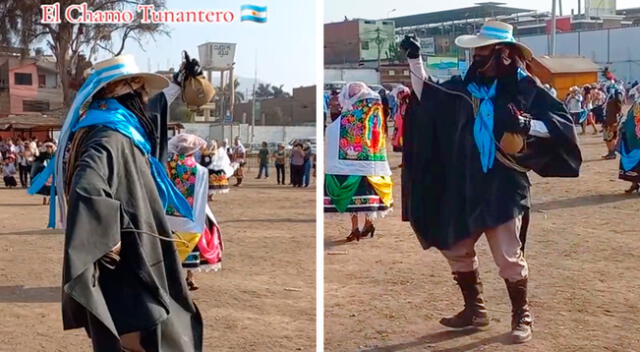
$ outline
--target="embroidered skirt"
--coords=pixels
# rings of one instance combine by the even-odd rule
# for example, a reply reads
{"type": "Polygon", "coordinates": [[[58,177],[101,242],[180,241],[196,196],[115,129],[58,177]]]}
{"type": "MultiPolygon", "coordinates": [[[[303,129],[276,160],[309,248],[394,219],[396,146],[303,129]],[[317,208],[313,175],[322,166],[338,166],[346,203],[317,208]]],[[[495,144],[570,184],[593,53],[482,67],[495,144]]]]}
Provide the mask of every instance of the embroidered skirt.
{"type": "Polygon", "coordinates": [[[209,169],[209,194],[227,193],[229,190],[229,179],[224,171],[225,170],[213,170],[209,169]]]}
{"type": "Polygon", "coordinates": [[[349,176],[339,175],[326,175],[324,199],[324,212],[328,214],[358,214],[363,213],[371,217],[383,217],[389,212],[392,206],[391,191],[392,184],[390,178],[386,177],[349,176]]]}

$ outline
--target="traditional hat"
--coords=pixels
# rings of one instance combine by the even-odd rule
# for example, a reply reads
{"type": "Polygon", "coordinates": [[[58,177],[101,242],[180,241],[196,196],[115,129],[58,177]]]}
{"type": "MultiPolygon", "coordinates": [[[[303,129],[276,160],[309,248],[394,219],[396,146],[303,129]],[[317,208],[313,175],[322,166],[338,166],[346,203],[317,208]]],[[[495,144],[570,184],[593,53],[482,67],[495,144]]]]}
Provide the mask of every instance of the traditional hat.
{"type": "Polygon", "coordinates": [[[169,81],[164,77],[158,74],[141,72],[136,63],[135,58],[131,55],[122,55],[95,63],[94,66],[84,73],[90,75],[96,72],[106,71],[105,74],[113,74],[113,78],[101,83],[94,91],[97,91],[104,86],[109,83],[120,80],[130,78],[139,77],[143,79],[145,84],[145,87],[151,96],[161,91],[169,85],[169,81]],[[115,67],[119,68],[123,71],[115,72],[111,71],[110,69],[115,67]]]}
{"type": "Polygon", "coordinates": [[[532,51],[527,46],[520,42],[517,42],[513,36],[513,26],[504,22],[496,21],[487,21],[480,29],[479,33],[472,35],[464,35],[458,36],[455,40],[456,45],[463,48],[475,48],[500,43],[511,43],[519,47],[527,60],[531,59],[533,55],[532,51]]]}
{"type": "MultiPolygon", "coordinates": [[[[61,150],[65,148],[73,131],[78,124],[81,115],[81,111],[97,92],[109,83],[124,79],[138,77],[144,79],[146,90],[152,95],[159,92],[169,85],[169,81],[161,75],[141,72],[137,65],[133,56],[129,55],[121,55],[97,63],[87,71],[88,77],[77,92],[60,131],[59,143],[61,150]]],[[[66,198],[63,178],[58,175],[63,175],[64,159],[56,153],[53,159],[41,173],[32,181],[32,185],[28,191],[33,194],[43,186],[50,176],[54,175],[56,185],[53,189],[50,213],[50,221],[48,227],[55,228],[55,215],[56,192],[60,211],[60,217],[63,227],[66,214],[66,198]]]]}

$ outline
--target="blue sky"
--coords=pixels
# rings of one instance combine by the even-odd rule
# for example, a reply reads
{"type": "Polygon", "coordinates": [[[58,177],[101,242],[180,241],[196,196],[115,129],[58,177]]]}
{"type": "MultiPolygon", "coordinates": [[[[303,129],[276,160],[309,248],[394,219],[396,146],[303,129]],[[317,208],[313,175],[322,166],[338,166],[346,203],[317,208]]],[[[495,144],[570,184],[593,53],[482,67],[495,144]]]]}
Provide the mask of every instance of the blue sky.
{"type": "MultiPolygon", "coordinates": [[[[415,14],[445,10],[472,6],[476,3],[489,0],[449,0],[445,1],[425,0],[407,0],[399,1],[377,0],[324,0],[325,7],[324,22],[331,22],[342,21],[346,15],[349,18],[357,17],[374,19],[415,14]]],[[[506,6],[544,11],[551,11],[551,0],[505,0],[501,1],[497,0],[506,4],[506,6]]],[[[620,9],[640,6],[640,0],[617,0],[617,8],[620,9]]],[[[578,0],[563,0],[563,14],[570,14],[571,8],[577,9],[578,5],[578,0]]],[[[583,8],[585,0],[582,0],[583,8]]]]}
{"type": "Polygon", "coordinates": [[[167,0],[167,9],[178,10],[193,10],[204,9],[233,11],[238,18],[232,23],[208,24],[193,23],[187,24],[168,24],[172,32],[170,37],[157,37],[156,41],[148,40],[143,52],[134,41],[128,41],[124,52],[136,55],[138,64],[143,70],[147,70],[149,57],[152,70],[166,69],[170,66],[177,67],[181,58],[181,51],[186,50],[197,57],[197,45],[207,42],[236,42],[236,75],[252,78],[254,74],[254,67],[256,52],[258,56],[258,80],[278,85],[284,84],[286,90],[290,91],[292,87],[315,84],[315,23],[314,6],[312,1],[279,0],[255,2],[230,0],[167,0]],[[239,21],[240,7],[244,4],[268,6],[268,21],[264,24],[243,22],[239,21]]]}

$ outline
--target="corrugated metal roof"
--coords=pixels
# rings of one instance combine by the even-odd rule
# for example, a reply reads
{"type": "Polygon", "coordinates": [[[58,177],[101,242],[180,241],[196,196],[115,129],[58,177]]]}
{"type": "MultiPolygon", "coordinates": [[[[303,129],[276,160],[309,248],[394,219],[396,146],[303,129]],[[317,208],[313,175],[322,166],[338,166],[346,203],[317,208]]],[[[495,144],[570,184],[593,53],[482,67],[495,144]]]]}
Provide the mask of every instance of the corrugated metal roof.
{"type": "Polygon", "coordinates": [[[394,20],[396,28],[408,27],[433,23],[452,22],[450,21],[482,18],[486,18],[507,15],[511,15],[517,13],[531,12],[532,10],[517,8],[500,6],[490,3],[489,4],[449,10],[426,13],[392,18],[388,18],[388,20],[394,20]]]}
{"type": "Polygon", "coordinates": [[[545,67],[552,73],[568,73],[591,72],[597,72],[601,70],[600,66],[594,63],[591,59],[577,56],[556,56],[552,57],[546,56],[538,56],[534,58],[536,60],[545,67]]]}

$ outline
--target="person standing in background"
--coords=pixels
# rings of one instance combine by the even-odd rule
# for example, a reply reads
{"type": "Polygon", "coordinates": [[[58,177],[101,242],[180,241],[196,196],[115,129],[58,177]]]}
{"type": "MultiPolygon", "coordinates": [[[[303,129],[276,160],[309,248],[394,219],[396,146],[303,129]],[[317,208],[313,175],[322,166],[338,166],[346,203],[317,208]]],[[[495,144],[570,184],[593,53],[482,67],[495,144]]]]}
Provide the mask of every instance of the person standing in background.
{"type": "Polygon", "coordinates": [[[268,145],[266,141],[262,141],[261,148],[258,153],[259,168],[259,172],[257,177],[256,178],[256,179],[260,179],[264,169],[265,178],[269,177],[268,167],[269,155],[268,145]]]}
{"type": "Polygon", "coordinates": [[[303,148],[303,152],[305,153],[304,157],[303,172],[303,178],[302,182],[304,186],[304,187],[308,187],[310,183],[311,176],[312,160],[312,155],[313,155],[311,147],[309,143],[305,143],[303,148]]]}
{"type": "Polygon", "coordinates": [[[278,184],[282,184],[282,185],[286,184],[285,177],[285,167],[286,153],[285,149],[284,144],[280,143],[278,146],[278,150],[274,152],[273,156],[275,160],[275,167],[277,176],[277,180],[278,184]]]}
{"type": "Polygon", "coordinates": [[[29,147],[29,141],[25,142],[24,141],[24,145],[20,150],[18,154],[18,167],[20,182],[22,187],[24,188],[28,187],[30,179],[30,172],[31,168],[34,158],[32,153],[29,147]]]}
{"type": "Polygon", "coordinates": [[[293,187],[302,187],[302,181],[304,170],[305,155],[302,144],[300,142],[296,142],[291,153],[291,171],[292,183],[293,187]]]}
{"type": "Polygon", "coordinates": [[[605,105],[605,122],[603,125],[604,130],[603,134],[603,138],[606,144],[608,153],[602,156],[602,158],[607,160],[616,159],[615,151],[618,138],[618,122],[621,115],[622,115],[623,95],[622,91],[612,82],[607,88],[607,101],[605,105]]]}

